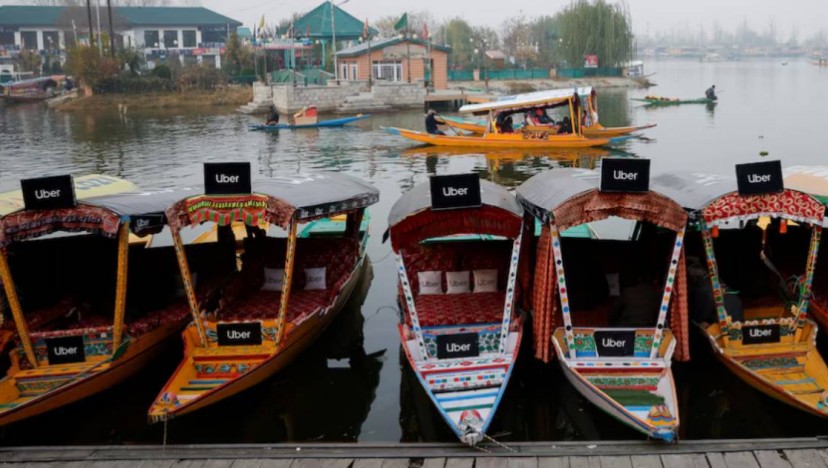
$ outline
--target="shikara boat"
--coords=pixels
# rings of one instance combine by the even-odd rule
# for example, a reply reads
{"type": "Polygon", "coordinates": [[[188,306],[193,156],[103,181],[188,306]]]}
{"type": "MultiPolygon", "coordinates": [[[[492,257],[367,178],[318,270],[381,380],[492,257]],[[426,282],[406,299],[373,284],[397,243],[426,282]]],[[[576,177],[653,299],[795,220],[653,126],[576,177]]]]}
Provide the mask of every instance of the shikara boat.
{"type": "Polygon", "coordinates": [[[188,318],[186,302],[175,295],[175,255],[172,249],[148,249],[142,244],[130,246],[130,233],[140,236],[160,231],[164,225],[164,209],[182,193],[172,196],[173,192],[129,193],[93,198],[80,202],[74,197],[71,176],[22,180],[26,208],[0,217],[0,276],[17,333],[15,348],[10,351],[11,368],[0,382],[0,425],[4,425],[61,407],[109,388],[137,372],[163,349],[164,340],[178,333],[188,318]]]}
{"type": "MultiPolygon", "coordinates": [[[[611,138],[630,134],[634,132],[654,127],[657,124],[650,124],[639,126],[611,127],[605,127],[597,121],[598,112],[597,99],[597,93],[593,87],[581,87],[577,89],[581,102],[581,117],[583,124],[582,131],[584,136],[591,138],[611,138]]],[[[476,134],[482,134],[486,132],[488,122],[477,120],[469,120],[455,117],[437,116],[438,122],[454,129],[458,129],[476,134]]],[[[528,125],[524,122],[515,127],[528,131],[540,131],[557,132],[559,126],[553,124],[549,125],[528,125]]]]}
{"type": "Polygon", "coordinates": [[[346,117],[335,119],[323,120],[312,123],[284,123],[268,125],[266,124],[252,124],[248,126],[249,130],[254,131],[273,131],[299,129],[316,128],[339,127],[345,126],[347,124],[368,118],[370,117],[370,114],[359,114],[354,116],[346,117]]]}
{"type": "Polygon", "coordinates": [[[57,95],[65,79],[65,75],[52,75],[0,84],[0,101],[12,103],[20,103],[44,101],[57,95]]]}
{"type": "Polygon", "coordinates": [[[661,176],[661,182],[674,188],[673,197],[694,212],[701,243],[699,247],[708,267],[707,274],[713,299],[708,317],[694,319],[712,347],[717,358],[731,371],[751,386],[778,400],[818,416],[828,416],[828,368],[816,348],[817,325],[807,317],[825,207],[821,202],[808,194],[783,187],[781,168],[777,162],[737,165],[737,178],[681,173],[661,176]]]}
{"type": "MultiPolygon", "coordinates": [[[[675,441],[679,426],[679,411],[671,365],[674,352],[678,347],[677,359],[689,358],[682,246],[687,216],[682,207],[664,194],[659,186],[615,187],[612,192],[606,182],[611,163],[625,160],[605,158],[601,166],[605,173],[583,169],[558,169],[537,174],[516,189],[516,197],[526,211],[544,223],[536,253],[533,298],[533,324],[536,357],[547,362],[557,355],[567,379],[585,398],[620,421],[656,440],[675,441]],[[564,230],[613,216],[637,222],[639,236],[628,240],[604,240],[563,236],[564,230]],[[652,310],[641,310],[642,306],[626,305],[628,289],[646,288],[652,310]]],[[[634,166],[627,173],[638,173],[638,183],[649,176],[634,166]]],[[[637,159],[636,164],[649,162],[637,159]]]]}
{"type": "Polygon", "coordinates": [[[706,98],[686,99],[672,98],[652,96],[648,96],[644,98],[633,98],[632,100],[646,103],[645,107],[655,107],[688,104],[712,104],[718,102],[715,100],[706,98]]]}
{"type": "Polygon", "coordinates": [[[519,263],[522,238],[531,234],[531,227],[523,228],[522,211],[508,191],[495,184],[478,179],[476,173],[454,176],[432,177],[431,183],[417,185],[395,203],[389,216],[389,234],[398,265],[400,302],[404,317],[399,329],[403,350],[420,383],[441,415],[462,442],[473,445],[483,439],[506,389],[520,346],[524,318],[519,309],[521,290],[519,263]],[[469,194],[471,203],[452,204],[452,195],[437,200],[440,192],[469,194]]]}
{"type": "Polygon", "coordinates": [[[622,142],[629,137],[603,138],[588,138],[583,134],[581,118],[581,100],[577,92],[570,90],[551,90],[504,97],[497,100],[483,103],[466,105],[460,108],[460,112],[480,116],[486,116],[488,125],[484,133],[478,136],[428,134],[423,132],[396,128],[385,128],[389,133],[419,142],[432,145],[486,148],[579,148],[608,145],[622,142]],[[567,133],[559,133],[548,129],[540,130],[516,130],[512,132],[505,131],[497,122],[512,115],[538,109],[547,109],[561,107],[568,110],[566,118],[571,122],[571,131],[567,133]]]}
{"type": "Polygon", "coordinates": [[[367,233],[362,222],[366,207],[378,201],[378,191],[370,185],[350,176],[335,173],[301,174],[250,182],[249,165],[240,171],[230,167],[230,175],[205,165],[205,193],[183,199],[171,206],[167,212],[193,321],[183,332],[184,358],[149,409],[149,419],[154,422],[163,421],[198,410],[260,383],[288,365],[324,331],[347,301],[363,271],[367,233]],[[207,290],[197,294],[193,284],[205,274],[199,270],[211,265],[193,265],[181,247],[181,229],[207,222],[218,224],[219,234],[228,247],[223,263],[229,266],[207,290]],[[243,221],[248,227],[243,256],[237,260],[232,225],[233,221],[243,221]],[[307,231],[309,222],[331,219],[307,231]],[[212,177],[225,181],[218,185],[208,185],[212,177]]]}

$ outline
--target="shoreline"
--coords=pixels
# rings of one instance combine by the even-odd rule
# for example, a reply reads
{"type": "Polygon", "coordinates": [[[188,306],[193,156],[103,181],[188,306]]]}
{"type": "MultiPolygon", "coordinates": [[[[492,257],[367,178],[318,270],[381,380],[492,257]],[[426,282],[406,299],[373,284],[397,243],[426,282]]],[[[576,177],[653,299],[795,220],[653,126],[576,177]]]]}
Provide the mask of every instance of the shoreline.
{"type": "Polygon", "coordinates": [[[131,110],[158,110],[181,109],[226,108],[242,106],[252,100],[253,92],[251,87],[239,87],[237,88],[224,88],[212,91],[194,90],[160,93],[132,94],[99,94],[77,98],[55,105],[52,109],[68,112],[90,110],[107,110],[118,111],[125,106],[131,110]]]}
{"type": "MultiPolygon", "coordinates": [[[[567,78],[551,78],[527,80],[523,79],[507,80],[489,80],[487,92],[501,92],[510,94],[527,92],[550,89],[557,89],[571,87],[584,87],[589,86],[598,89],[614,88],[619,89],[634,89],[645,88],[656,85],[644,77],[640,78],[624,77],[602,77],[567,78]]],[[[486,81],[451,81],[447,84],[449,89],[486,89],[486,81]]]]}

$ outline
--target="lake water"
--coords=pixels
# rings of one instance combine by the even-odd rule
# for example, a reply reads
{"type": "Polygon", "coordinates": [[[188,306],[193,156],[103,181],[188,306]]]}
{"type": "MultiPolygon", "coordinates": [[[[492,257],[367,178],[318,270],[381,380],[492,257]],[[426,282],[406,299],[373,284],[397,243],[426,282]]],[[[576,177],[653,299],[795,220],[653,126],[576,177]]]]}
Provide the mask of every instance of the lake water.
{"type": "MultiPolygon", "coordinates": [[[[400,354],[397,331],[396,278],[389,245],[380,242],[390,207],[403,192],[433,174],[475,171],[510,188],[537,172],[560,166],[592,166],[606,154],[627,154],[652,159],[652,171],[693,170],[731,174],[735,163],[758,161],[762,150],[787,165],[828,162],[821,137],[828,100],[828,70],[802,61],[755,61],[707,63],[689,61],[649,62],[645,66],[658,86],[647,90],[603,90],[599,97],[602,123],[608,127],[653,122],[659,126],[646,132],[647,139],[628,141],[617,150],[463,153],[421,148],[381,130],[380,125],[422,129],[424,115],[417,111],[377,115],[350,128],[311,130],[267,134],[247,132],[250,116],[131,112],[125,121],[115,111],[66,114],[34,106],[0,106],[0,181],[50,174],[99,172],[127,178],[148,189],[200,183],[203,161],[250,161],[258,174],[321,170],[341,171],[367,179],[381,190],[381,202],[372,209],[372,237],[368,248],[373,270],[335,325],[289,369],[248,392],[167,424],[168,443],[255,443],[297,441],[452,441],[456,440],[432,406],[400,354]],[[721,101],[715,106],[693,105],[646,109],[628,98],[650,94],[686,98],[701,97],[709,85],[716,84],[721,101]]],[[[693,362],[674,365],[681,410],[681,438],[688,439],[805,436],[826,433],[827,423],[758,394],[712,359],[702,341],[693,342],[693,362]]],[[[0,443],[7,445],[116,443],[162,443],[163,425],[148,426],[145,410],[181,359],[181,345],[176,342],[162,359],[136,377],[95,397],[0,430],[0,443]]],[[[565,381],[556,364],[540,365],[527,352],[522,355],[490,433],[502,441],[533,440],[642,439],[640,435],[584,401],[565,381]]]]}

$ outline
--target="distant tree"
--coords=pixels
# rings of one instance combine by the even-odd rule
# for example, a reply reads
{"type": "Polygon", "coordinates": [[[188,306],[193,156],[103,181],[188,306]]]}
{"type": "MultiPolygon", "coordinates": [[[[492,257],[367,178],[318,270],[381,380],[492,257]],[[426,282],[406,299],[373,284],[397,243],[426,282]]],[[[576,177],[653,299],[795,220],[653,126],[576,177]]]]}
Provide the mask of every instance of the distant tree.
{"type": "Polygon", "coordinates": [[[529,24],[530,32],[530,40],[537,45],[537,62],[539,66],[549,67],[554,65],[558,60],[560,33],[558,21],[556,18],[544,15],[533,19],[529,24]]]}
{"type": "Polygon", "coordinates": [[[472,66],[474,57],[473,51],[475,47],[473,43],[473,29],[466,21],[460,18],[455,18],[448,21],[444,27],[445,33],[445,42],[452,50],[450,57],[451,65],[457,68],[464,68],[472,66]]]}
{"type": "Polygon", "coordinates": [[[132,75],[137,75],[144,64],[144,55],[138,48],[122,48],[117,51],[117,58],[121,65],[122,69],[128,69],[132,75]]]}
{"type": "Polygon", "coordinates": [[[504,50],[508,56],[514,58],[516,64],[521,65],[525,68],[529,63],[533,63],[538,58],[538,46],[532,39],[531,29],[529,23],[523,15],[506,19],[503,25],[503,32],[504,50]]]}
{"type": "Polygon", "coordinates": [[[242,69],[246,69],[253,68],[253,54],[251,49],[242,44],[238,35],[233,31],[228,38],[225,48],[225,53],[222,59],[222,65],[226,72],[231,75],[238,75],[242,69]]]}
{"type": "Polygon", "coordinates": [[[374,21],[370,26],[378,31],[378,36],[382,38],[388,38],[393,37],[396,33],[394,26],[400,17],[394,16],[384,16],[374,21]]]}
{"type": "Polygon", "coordinates": [[[558,15],[561,40],[561,56],[572,66],[581,66],[585,55],[598,55],[599,65],[605,67],[617,67],[632,59],[634,51],[634,40],[629,12],[624,4],[611,4],[604,0],[576,0],[558,15]]]}

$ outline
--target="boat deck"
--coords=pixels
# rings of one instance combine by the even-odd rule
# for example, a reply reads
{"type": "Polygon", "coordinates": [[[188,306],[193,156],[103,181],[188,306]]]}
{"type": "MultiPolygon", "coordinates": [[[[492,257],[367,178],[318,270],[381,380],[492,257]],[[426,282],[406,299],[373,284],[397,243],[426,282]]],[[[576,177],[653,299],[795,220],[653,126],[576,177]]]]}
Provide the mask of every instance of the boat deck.
{"type": "Polygon", "coordinates": [[[0,448],[0,464],[15,467],[69,467],[73,468],[116,467],[194,468],[199,467],[224,468],[257,468],[261,467],[298,468],[320,467],[349,468],[419,467],[428,468],[484,468],[517,467],[595,468],[828,468],[828,439],[816,438],[774,439],[697,441],[668,444],[645,442],[527,442],[508,444],[508,448],[487,445],[475,450],[459,444],[307,444],[176,446],[47,447],[0,448]]]}

